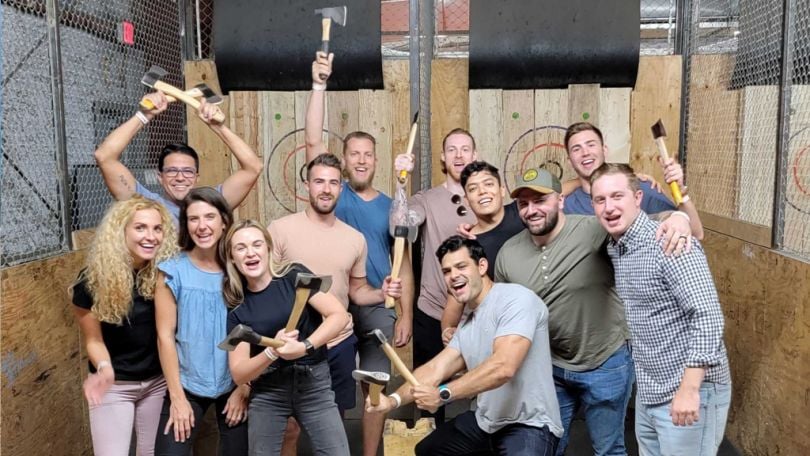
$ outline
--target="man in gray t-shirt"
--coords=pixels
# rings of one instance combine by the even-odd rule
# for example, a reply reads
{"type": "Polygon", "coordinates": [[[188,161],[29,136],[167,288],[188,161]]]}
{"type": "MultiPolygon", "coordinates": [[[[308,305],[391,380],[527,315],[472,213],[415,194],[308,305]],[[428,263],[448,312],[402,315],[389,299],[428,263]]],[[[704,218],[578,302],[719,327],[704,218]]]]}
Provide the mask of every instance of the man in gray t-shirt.
{"type": "Polygon", "coordinates": [[[563,433],[552,375],[548,328],[548,312],[544,304],[531,290],[517,284],[494,284],[486,274],[488,265],[482,246],[475,240],[452,236],[443,242],[437,252],[446,286],[453,297],[472,311],[470,316],[459,328],[447,347],[435,357],[414,372],[420,386],[403,385],[396,393],[381,399],[380,405],[372,407],[367,403],[367,412],[386,412],[412,401],[421,409],[433,412],[439,407],[456,399],[477,397],[478,410],[465,412],[427,436],[414,448],[417,455],[454,455],[469,454],[488,448],[500,454],[553,454],[563,433]],[[467,370],[461,377],[448,381],[454,374],[467,370]]]}

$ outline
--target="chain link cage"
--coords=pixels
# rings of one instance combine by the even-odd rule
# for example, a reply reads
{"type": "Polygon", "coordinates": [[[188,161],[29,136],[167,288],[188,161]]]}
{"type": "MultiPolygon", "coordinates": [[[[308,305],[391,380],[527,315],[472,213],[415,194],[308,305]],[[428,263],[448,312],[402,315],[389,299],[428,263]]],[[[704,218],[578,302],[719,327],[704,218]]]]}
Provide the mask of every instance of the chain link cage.
{"type": "Polygon", "coordinates": [[[791,253],[810,259],[810,164],[810,92],[807,88],[810,81],[810,6],[805,2],[795,2],[788,42],[784,42],[784,2],[779,0],[702,0],[691,2],[692,16],[687,30],[689,46],[686,51],[685,134],[684,149],[688,182],[694,191],[698,208],[707,213],[765,227],[782,234],[776,245],[791,253]],[[790,73],[783,86],[783,46],[793,54],[787,69],[790,73]],[[783,183],[776,189],[776,167],[780,160],[780,153],[785,165],[783,183]],[[777,203],[784,209],[781,219],[774,220],[774,199],[777,192],[785,197],[777,203]],[[788,93],[786,116],[780,117],[780,96],[788,93]],[[787,138],[780,151],[778,137],[787,138]]]}
{"type": "MultiPolygon", "coordinates": [[[[113,129],[134,115],[139,100],[149,89],[139,82],[150,65],[159,65],[168,72],[165,81],[176,86],[183,86],[179,10],[177,2],[169,0],[58,0],[59,14],[57,24],[60,51],[61,73],[49,57],[49,38],[46,19],[48,13],[45,0],[3,0],[0,4],[2,23],[2,160],[0,164],[0,180],[2,184],[0,265],[7,266],[50,256],[65,250],[68,244],[62,233],[66,224],[74,231],[95,227],[112,200],[93,157],[94,150],[113,129]],[[67,195],[60,195],[57,155],[66,152],[68,182],[63,183],[67,195]],[[64,92],[62,117],[53,115],[57,103],[52,92],[52,78],[58,78],[64,92]],[[56,121],[64,125],[65,143],[61,148],[55,135],[56,121]],[[63,220],[61,204],[68,204],[71,220],[63,220]]],[[[145,187],[158,191],[156,172],[157,157],[164,144],[184,141],[185,110],[175,104],[139,133],[123,154],[121,160],[145,187]]]]}

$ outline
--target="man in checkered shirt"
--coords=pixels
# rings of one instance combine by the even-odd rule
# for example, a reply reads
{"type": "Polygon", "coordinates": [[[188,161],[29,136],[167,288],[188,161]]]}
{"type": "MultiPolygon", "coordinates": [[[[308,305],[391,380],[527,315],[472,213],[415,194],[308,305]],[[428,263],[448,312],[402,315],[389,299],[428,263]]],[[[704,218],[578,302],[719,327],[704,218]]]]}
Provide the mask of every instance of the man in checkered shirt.
{"type": "Polygon", "coordinates": [[[630,167],[622,164],[604,164],[591,175],[591,194],[596,216],[612,238],[608,250],[615,269],[617,290],[624,304],[632,341],[632,355],[634,360],[638,389],[636,400],[636,434],[641,455],[715,455],[723,437],[730,402],[731,381],[723,334],[724,320],[711,274],[702,248],[696,240],[690,252],[677,257],[666,256],[655,238],[658,223],[651,220],[640,208],[642,196],[638,180],[630,167]]]}

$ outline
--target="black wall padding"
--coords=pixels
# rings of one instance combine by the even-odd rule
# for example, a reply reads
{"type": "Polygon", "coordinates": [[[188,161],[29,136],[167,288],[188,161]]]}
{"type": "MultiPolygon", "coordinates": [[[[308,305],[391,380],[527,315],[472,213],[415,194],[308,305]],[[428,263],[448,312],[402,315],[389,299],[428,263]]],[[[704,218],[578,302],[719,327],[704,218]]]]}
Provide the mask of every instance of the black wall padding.
{"type": "Polygon", "coordinates": [[[313,12],[319,8],[346,5],[348,10],[346,28],[332,23],[330,39],[330,52],[335,54],[333,73],[329,80],[329,90],[383,89],[381,46],[380,1],[361,0],[215,0],[213,34],[215,60],[220,84],[225,93],[231,90],[262,90],[287,91],[311,89],[311,64],[321,45],[321,17],[313,12]]]}
{"type": "Polygon", "coordinates": [[[471,0],[470,12],[469,89],[501,88],[507,89],[565,88],[569,84],[598,83],[606,87],[633,87],[636,80],[639,59],[640,21],[640,0],[471,0]]]}

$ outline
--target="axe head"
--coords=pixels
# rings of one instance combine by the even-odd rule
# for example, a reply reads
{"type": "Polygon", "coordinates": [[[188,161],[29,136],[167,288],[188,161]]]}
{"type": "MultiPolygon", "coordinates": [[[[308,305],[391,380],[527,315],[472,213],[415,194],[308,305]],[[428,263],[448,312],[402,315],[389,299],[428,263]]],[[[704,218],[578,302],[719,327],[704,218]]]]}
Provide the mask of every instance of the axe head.
{"type": "Polygon", "coordinates": [[[324,18],[329,18],[335,23],[341,26],[346,26],[347,6],[339,6],[337,7],[331,7],[319,9],[314,10],[316,15],[320,15],[324,18]]]}
{"type": "Polygon", "coordinates": [[[664,126],[660,118],[651,128],[654,139],[657,139],[662,137],[666,137],[666,132],[664,128],[664,126]]]}
{"type": "Polygon", "coordinates": [[[217,105],[221,104],[223,101],[222,97],[214,92],[213,90],[204,83],[200,83],[195,86],[194,89],[198,90],[207,103],[217,105]]]}
{"type": "Polygon", "coordinates": [[[168,74],[166,70],[154,64],[144,75],[141,80],[142,83],[147,86],[152,87],[159,81],[168,74]]]}
{"type": "Polygon", "coordinates": [[[390,379],[390,375],[386,373],[382,372],[376,372],[360,370],[354,370],[352,373],[352,377],[357,381],[364,382],[369,384],[386,385],[390,379]]]}
{"type": "Polygon", "coordinates": [[[295,286],[297,288],[303,288],[312,290],[316,290],[325,293],[331,288],[332,276],[320,276],[308,273],[298,273],[296,277],[295,286]]]}
{"type": "Polygon", "coordinates": [[[397,237],[406,238],[409,243],[413,243],[416,239],[418,234],[417,228],[413,226],[408,226],[398,225],[393,227],[393,237],[397,237]]]}
{"type": "Polygon", "coordinates": [[[232,330],[218,346],[218,348],[227,351],[233,351],[240,342],[247,342],[253,344],[258,345],[261,340],[261,336],[256,333],[251,327],[243,324],[240,324],[235,327],[232,330]]]}
{"type": "Polygon", "coordinates": [[[388,342],[387,338],[383,332],[379,329],[374,329],[368,333],[367,332],[367,336],[371,337],[375,337],[380,343],[382,345],[387,344],[388,342]]]}

